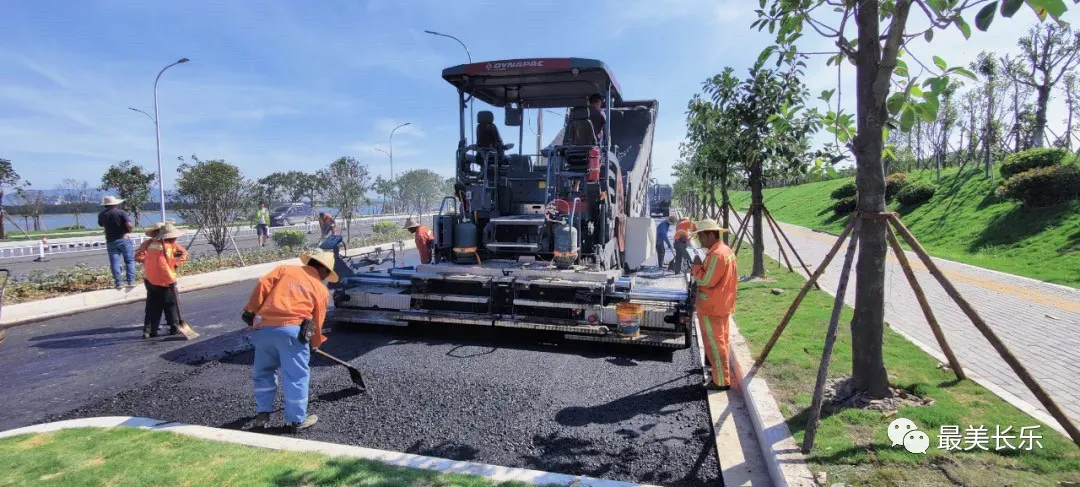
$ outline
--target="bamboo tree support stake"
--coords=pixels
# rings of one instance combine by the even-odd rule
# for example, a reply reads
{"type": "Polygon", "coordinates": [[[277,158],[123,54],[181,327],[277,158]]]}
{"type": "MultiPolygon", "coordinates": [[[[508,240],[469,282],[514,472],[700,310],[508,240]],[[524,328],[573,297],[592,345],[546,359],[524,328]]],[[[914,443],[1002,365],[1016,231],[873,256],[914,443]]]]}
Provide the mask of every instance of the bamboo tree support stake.
{"type": "MultiPolygon", "coordinates": [[[[788,238],[786,234],[775,218],[774,218],[766,207],[764,210],[765,215],[776,227],[780,234],[791,250],[793,255],[794,255],[808,276],[812,274],[810,269],[801,258],[795,247],[788,238]]],[[[821,289],[819,284],[815,281],[814,286],[819,290],[821,289]]]]}
{"type": "Polygon", "coordinates": [[[1068,433],[1075,444],[1080,448],[1080,432],[1059,407],[1041,387],[1026,369],[964,298],[959,293],[896,215],[890,215],[891,222],[935,278],[966,315],[1035,396],[1040,402],[1068,433]]]}
{"type": "Polygon", "coordinates": [[[966,375],[954,353],[948,344],[945,336],[933,312],[922,288],[917,279],[903,250],[892,229],[887,226],[887,238],[907,279],[929,325],[951,368],[958,379],[966,379],[966,375]]]}
{"type": "Polygon", "coordinates": [[[818,373],[811,407],[805,428],[804,437],[801,451],[805,454],[809,452],[813,445],[820,416],[826,379],[837,334],[839,318],[844,306],[844,299],[861,227],[861,214],[856,219],[855,227],[851,234],[835,298],[818,373]]]}
{"type": "Polygon", "coordinates": [[[775,226],[771,220],[766,215],[763,210],[763,218],[766,224],[772,232],[775,241],[779,249],[780,253],[790,272],[794,272],[791,262],[784,249],[783,243],[780,239],[775,226]]]}
{"type": "Polygon", "coordinates": [[[749,227],[752,215],[755,210],[755,206],[751,205],[740,224],[739,236],[735,244],[734,251],[735,255],[738,255],[744,236],[747,240],[747,241],[752,243],[752,238],[749,234],[749,227]]]}
{"type": "Polygon", "coordinates": [[[781,321],[778,325],[754,364],[760,366],[764,361],[790,321],[801,302],[809,291],[810,287],[816,282],[823,273],[842,245],[844,241],[852,230],[856,221],[856,217],[854,213],[847,225],[821,263],[804,285],[781,321]]]}

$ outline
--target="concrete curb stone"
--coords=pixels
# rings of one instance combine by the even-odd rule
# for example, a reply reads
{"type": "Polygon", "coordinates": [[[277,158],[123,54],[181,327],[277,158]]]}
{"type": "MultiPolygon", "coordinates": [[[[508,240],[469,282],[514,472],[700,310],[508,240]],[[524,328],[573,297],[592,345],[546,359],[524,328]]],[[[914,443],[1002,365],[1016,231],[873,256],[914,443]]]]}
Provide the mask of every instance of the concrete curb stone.
{"type": "Polygon", "coordinates": [[[317,441],[156,420],[150,418],[117,416],[78,419],[39,424],[0,432],[0,438],[26,434],[52,432],[68,428],[89,427],[103,428],[128,427],[170,432],[210,440],[263,448],[303,452],[315,452],[335,456],[344,456],[371,460],[394,466],[430,470],[446,474],[458,474],[480,476],[496,482],[514,481],[531,483],[589,487],[615,487],[647,485],[578,476],[468,462],[317,441]]]}
{"type": "MultiPolygon", "coordinates": [[[[48,319],[145,300],[146,292],[143,286],[123,290],[107,289],[4,306],[0,328],[9,328],[28,324],[48,319]]],[[[182,293],[230,284],[256,278],[282,264],[299,263],[296,258],[179,277],[178,290],[182,293]]],[[[351,255],[371,251],[378,247],[385,247],[391,244],[382,244],[349,250],[345,255],[351,255]]],[[[405,250],[415,248],[415,241],[404,241],[405,250]]]]}

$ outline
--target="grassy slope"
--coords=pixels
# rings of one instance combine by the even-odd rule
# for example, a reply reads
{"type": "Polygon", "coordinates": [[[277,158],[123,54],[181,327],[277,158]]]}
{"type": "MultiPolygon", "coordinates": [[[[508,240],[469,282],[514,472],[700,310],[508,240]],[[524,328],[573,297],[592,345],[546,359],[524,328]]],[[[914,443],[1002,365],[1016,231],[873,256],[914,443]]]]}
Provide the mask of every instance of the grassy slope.
{"type": "MultiPolygon", "coordinates": [[[[828,486],[840,482],[850,485],[926,486],[931,485],[992,485],[1057,486],[1060,481],[1080,481],[1080,451],[1066,438],[1043,424],[1036,432],[1043,434],[1042,447],[1029,451],[996,451],[993,439],[989,444],[990,451],[957,452],[937,449],[940,425],[958,425],[962,434],[969,425],[986,425],[991,438],[997,425],[1012,426],[1015,435],[1020,427],[1038,425],[1037,421],[970,380],[957,381],[949,369],[939,369],[937,361],[887,327],[884,339],[884,355],[891,382],[936,400],[931,407],[902,407],[894,418],[869,410],[846,409],[830,414],[824,412],[809,459],[814,471],[828,471],[828,486]],[[888,441],[887,426],[896,417],[911,418],[932,441],[926,455],[912,454],[888,441]]],[[[765,377],[798,444],[802,443],[806,421],[834,298],[823,292],[811,290],[758,373],[765,377]]],[[[779,267],[776,261],[766,256],[771,281],[740,284],[735,320],[755,356],[760,352],[806,279],[779,267]],[[773,288],[783,289],[782,295],[771,294],[773,288]]],[[[842,313],[828,377],[837,378],[851,375],[851,308],[845,307],[842,313]]],[[[752,267],[752,252],[740,252],[739,267],[741,271],[752,267]]]]}
{"type": "Polygon", "coordinates": [[[55,433],[19,436],[0,440],[0,485],[20,486],[75,485],[200,485],[233,486],[299,485],[460,486],[489,486],[494,484],[483,478],[458,475],[443,475],[430,471],[395,467],[367,460],[318,454],[271,450],[205,440],[169,433],[127,428],[99,429],[66,429],[55,433]]]}
{"type": "MultiPolygon", "coordinates": [[[[916,208],[901,208],[895,203],[889,207],[900,213],[904,222],[927,250],[934,256],[1009,273],[1080,288],[1080,200],[1050,208],[1025,209],[1012,202],[998,199],[993,193],[994,186],[982,176],[980,170],[965,170],[963,176],[954,168],[944,171],[936,194],[931,200],[916,208]]],[[[834,216],[830,191],[852,180],[845,179],[765,190],[765,204],[778,220],[815,229],[839,233],[847,219],[834,216]]],[[[749,192],[736,192],[731,196],[737,208],[746,208],[749,203],[749,192]]],[[[910,174],[912,180],[922,179],[933,182],[933,171],[910,174]]]]}

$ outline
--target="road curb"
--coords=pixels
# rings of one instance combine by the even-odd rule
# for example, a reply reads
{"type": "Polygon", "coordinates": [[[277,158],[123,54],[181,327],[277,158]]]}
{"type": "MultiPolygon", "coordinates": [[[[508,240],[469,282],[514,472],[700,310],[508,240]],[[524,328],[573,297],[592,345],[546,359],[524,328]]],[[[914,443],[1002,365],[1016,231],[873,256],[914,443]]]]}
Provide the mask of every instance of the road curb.
{"type": "MultiPolygon", "coordinates": [[[[140,285],[128,290],[105,289],[17,304],[4,307],[0,329],[12,328],[54,318],[146,300],[146,289],[140,285]]],[[[282,264],[298,263],[296,258],[289,259],[180,277],[178,281],[178,289],[181,293],[221,286],[254,279],[282,264]]],[[[379,247],[387,247],[389,243],[348,250],[345,255],[350,255],[372,251],[379,247]]],[[[405,241],[403,246],[406,250],[415,248],[415,241],[405,241]]]]}
{"type": "Polygon", "coordinates": [[[157,420],[141,417],[116,416],[106,417],[84,418],[40,424],[0,432],[0,438],[26,434],[52,432],[69,428],[89,427],[98,428],[128,427],[176,433],[203,439],[278,450],[321,453],[333,456],[344,456],[376,461],[389,465],[434,471],[445,474],[458,474],[480,476],[496,482],[516,481],[537,484],[551,484],[572,486],[613,487],[647,485],[540,471],[468,462],[310,440],[277,436],[157,420]]]}
{"type": "Polygon", "coordinates": [[[773,483],[777,487],[814,487],[819,486],[787,425],[778,405],[763,377],[756,377],[759,367],[751,365],[747,372],[743,364],[754,364],[754,358],[745,339],[739,330],[733,317],[730,322],[730,345],[731,363],[736,381],[734,389],[738,389],[743,396],[752,421],[753,427],[773,483]]]}

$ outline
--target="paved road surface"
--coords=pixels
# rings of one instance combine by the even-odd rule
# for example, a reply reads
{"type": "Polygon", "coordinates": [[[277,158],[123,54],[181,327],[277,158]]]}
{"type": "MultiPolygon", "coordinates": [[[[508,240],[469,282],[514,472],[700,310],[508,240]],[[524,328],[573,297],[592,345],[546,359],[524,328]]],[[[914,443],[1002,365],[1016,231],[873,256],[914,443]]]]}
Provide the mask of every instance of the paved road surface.
{"type": "MultiPolygon", "coordinates": [[[[506,334],[480,338],[456,327],[433,336],[378,330],[330,332],[326,350],[363,368],[370,393],[357,394],[344,370],[319,357],[314,359],[310,410],[322,419],[305,437],[397,451],[576,474],[675,485],[717,485],[719,473],[699,371],[689,350],[669,356],[620,356],[610,350],[590,351],[506,339],[506,334]]],[[[250,380],[252,356],[239,324],[239,308],[250,292],[251,281],[182,295],[185,316],[203,335],[193,343],[175,339],[141,340],[141,304],[115,307],[13,328],[0,348],[0,430],[68,416],[132,415],[234,428],[244,423],[253,411],[250,380]]],[[[407,264],[415,264],[416,252],[409,252],[407,264]]]]}
{"type": "MultiPolygon", "coordinates": [[[[933,259],[961,294],[975,309],[1075,424],[1080,424],[1080,290],[944,260],[933,259]]],[[[980,383],[996,386],[1045,412],[1043,407],[929,273],[913,252],[906,252],[950,345],[965,369],[981,377],[980,383]]],[[[941,361],[945,360],[898,263],[890,250],[886,272],[886,319],[891,326],[933,350],[941,361]]],[[[837,237],[794,225],[781,225],[812,271],[822,260],[837,237]]],[[[843,255],[842,251],[833,261],[822,278],[822,286],[834,293],[838,282],[843,255]]],[[[770,232],[766,231],[766,251],[777,258],[778,250],[770,232]]],[[[847,304],[854,306],[854,294],[850,288],[845,297],[847,304]]],[[[856,285],[853,266],[850,286],[856,285]]],[[[1047,415],[1043,419],[1055,426],[1054,421],[1047,415]]]]}
{"type": "MultiPolygon", "coordinates": [[[[104,250],[91,251],[50,255],[45,262],[34,262],[34,257],[5,258],[0,260],[0,268],[6,268],[10,270],[13,277],[21,277],[35,270],[50,270],[71,267],[81,263],[96,267],[109,267],[108,257],[104,250]]],[[[193,256],[213,254],[214,250],[201,235],[189,246],[192,236],[186,235],[178,239],[182,244],[188,247],[193,256]]],[[[235,237],[236,245],[241,249],[252,249],[258,247],[258,239],[254,236],[235,237]]],[[[352,232],[370,233],[372,222],[368,220],[360,223],[354,228],[352,232]]],[[[315,231],[309,235],[309,240],[313,243],[318,241],[320,235],[315,231]]],[[[404,224],[404,217],[394,221],[399,224],[404,224]]],[[[267,245],[273,245],[268,239],[267,245]]]]}

